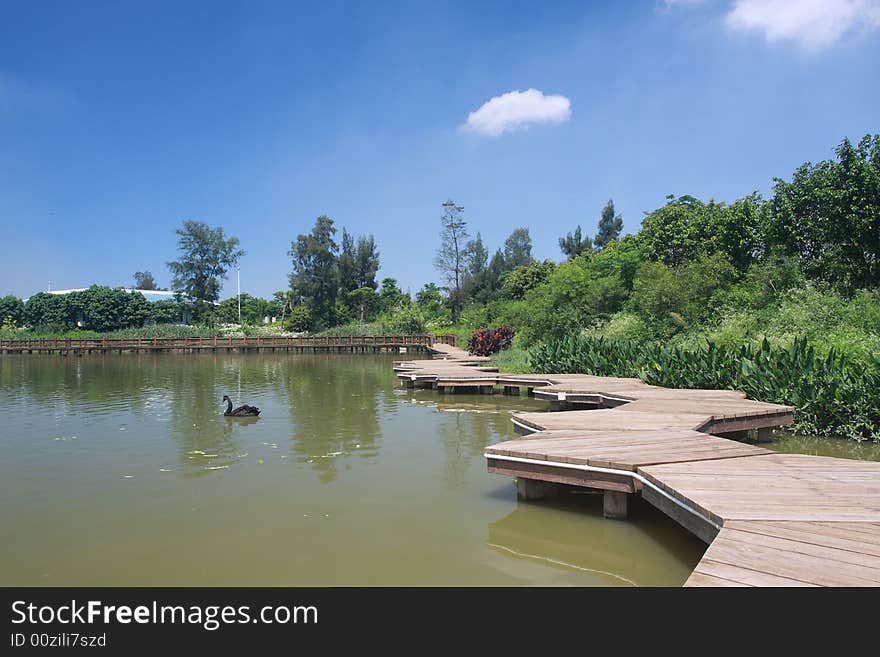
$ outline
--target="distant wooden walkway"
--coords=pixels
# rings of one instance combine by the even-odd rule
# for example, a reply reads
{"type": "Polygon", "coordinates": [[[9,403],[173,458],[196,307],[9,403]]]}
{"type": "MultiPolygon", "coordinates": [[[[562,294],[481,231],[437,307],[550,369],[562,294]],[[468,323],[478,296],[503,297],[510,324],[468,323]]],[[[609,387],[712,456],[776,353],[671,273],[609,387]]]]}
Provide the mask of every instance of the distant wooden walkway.
{"type": "Polygon", "coordinates": [[[435,345],[455,344],[456,336],[450,335],[436,336],[427,334],[338,337],[314,336],[293,337],[271,336],[233,338],[215,337],[107,339],[0,339],[0,354],[45,354],[78,355],[96,353],[151,352],[270,351],[282,350],[298,352],[329,351],[348,352],[423,351],[435,345]]]}
{"type": "Polygon", "coordinates": [[[629,494],[638,494],[710,545],[685,586],[880,586],[880,463],[812,456],[779,454],[756,445],[731,440],[755,431],[759,437],[792,421],[794,408],[747,399],[738,391],[664,389],[633,379],[582,375],[500,374],[483,360],[451,346],[433,346],[436,360],[400,362],[394,365],[403,384],[449,391],[464,388],[482,392],[527,390],[561,412],[517,414],[513,419],[518,432],[531,435],[490,446],[485,452],[489,471],[515,477],[521,498],[534,499],[557,493],[560,484],[604,491],[606,517],[626,517],[629,494]]]}

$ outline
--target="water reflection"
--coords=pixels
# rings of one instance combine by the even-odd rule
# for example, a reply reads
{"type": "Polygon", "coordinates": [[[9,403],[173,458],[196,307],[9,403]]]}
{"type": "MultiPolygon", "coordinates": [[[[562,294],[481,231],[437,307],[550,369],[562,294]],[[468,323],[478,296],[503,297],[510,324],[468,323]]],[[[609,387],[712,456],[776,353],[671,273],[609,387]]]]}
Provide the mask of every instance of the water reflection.
{"type": "Polygon", "coordinates": [[[404,400],[407,405],[427,407],[443,415],[439,433],[444,453],[444,481],[449,489],[461,489],[466,485],[468,472],[476,459],[482,461],[484,450],[499,437],[506,439],[515,437],[510,417],[513,412],[529,410],[546,410],[546,403],[527,398],[516,398],[499,395],[479,395],[462,393],[438,394],[430,390],[416,389],[406,389],[404,400]]]}
{"type": "Polygon", "coordinates": [[[487,545],[492,549],[519,560],[542,564],[590,578],[596,586],[632,586],[659,585],[679,576],[684,582],[704,547],[698,540],[670,521],[640,499],[632,501],[628,522],[609,521],[602,517],[602,498],[600,494],[585,493],[568,496],[552,502],[520,503],[515,511],[488,525],[487,545]]]}
{"type": "Polygon", "coordinates": [[[376,368],[374,362],[361,356],[341,355],[321,355],[298,358],[295,367],[285,370],[282,375],[282,384],[288,396],[288,411],[295,431],[290,438],[290,450],[297,462],[308,464],[317,474],[322,483],[333,482],[338,476],[341,462],[352,455],[365,459],[375,458],[379,452],[380,427],[379,406],[384,397],[383,388],[387,389],[390,370],[386,371],[376,368]]]}
{"type": "Polygon", "coordinates": [[[242,359],[234,362],[231,355],[188,357],[183,367],[170,368],[162,373],[163,386],[169,393],[169,405],[161,417],[170,423],[170,435],[177,445],[179,465],[184,476],[193,477],[204,476],[230,467],[242,451],[235,425],[222,415],[223,409],[222,396],[230,386],[229,379],[248,380],[247,389],[260,389],[263,382],[250,373],[256,368],[251,367],[242,359]]]}

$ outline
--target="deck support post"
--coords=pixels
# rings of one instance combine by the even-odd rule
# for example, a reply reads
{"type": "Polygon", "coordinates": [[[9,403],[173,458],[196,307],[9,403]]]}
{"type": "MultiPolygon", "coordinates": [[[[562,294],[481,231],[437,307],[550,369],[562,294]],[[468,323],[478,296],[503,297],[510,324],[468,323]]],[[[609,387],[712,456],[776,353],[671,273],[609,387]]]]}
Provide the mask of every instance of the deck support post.
{"type": "Polygon", "coordinates": [[[765,427],[757,429],[756,443],[767,443],[772,442],[773,438],[773,427],[765,427]]]}
{"type": "Polygon", "coordinates": [[[534,479],[530,479],[521,477],[517,477],[516,481],[517,495],[520,500],[528,501],[554,498],[559,496],[561,488],[560,484],[534,479]]]}
{"type": "Polygon", "coordinates": [[[628,506],[628,494],[623,492],[607,490],[603,492],[603,517],[611,519],[626,519],[628,506]]]}

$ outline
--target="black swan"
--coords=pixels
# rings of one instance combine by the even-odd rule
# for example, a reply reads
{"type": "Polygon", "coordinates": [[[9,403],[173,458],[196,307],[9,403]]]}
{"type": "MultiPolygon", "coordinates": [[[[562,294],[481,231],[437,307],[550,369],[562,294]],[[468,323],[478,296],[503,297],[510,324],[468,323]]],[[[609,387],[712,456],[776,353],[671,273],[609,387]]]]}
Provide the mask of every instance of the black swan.
{"type": "Polygon", "coordinates": [[[224,416],[240,417],[254,417],[259,415],[260,409],[256,407],[248,405],[243,405],[233,410],[231,401],[228,395],[223,395],[223,401],[227,402],[227,407],[224,413],[224,416]]]}

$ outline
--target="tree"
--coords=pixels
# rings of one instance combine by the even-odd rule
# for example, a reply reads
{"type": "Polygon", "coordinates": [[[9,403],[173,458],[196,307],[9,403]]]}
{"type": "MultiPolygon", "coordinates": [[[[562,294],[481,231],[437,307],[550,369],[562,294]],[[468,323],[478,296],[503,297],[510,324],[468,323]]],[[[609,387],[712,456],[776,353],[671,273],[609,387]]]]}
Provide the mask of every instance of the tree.
{"type": "Polygon", "coordinates": [[[278,291],[273,294],[274,301],[280,306],[280,313],[281,315],[280,322],[283,331],[285,314],[292,310],[294,301],[294,292],[291,290],[286,290],[284,291],[278,291]]]}
{"type": "Polygon", "coordinates": [[[354,240],[353,236],[343,227],[341,244],[341,248],[337,262],[337,267],[340,290],[344,296],[349,292],[359,287],[356,272],[356,256],[354,240]]]}
{"type": "Polygon", "coordinates": [[[361,287],[347,293],[347,300],[350,306],[357,312],[358,320],[364,323],[366,316],[375,309],[379,302],[379,298],[375,291],[370,287],[361,287]]]}
{"type": "Polygon", "coordinates": [[[463,302],[461,285],[462,281],[464,249],[468,235],[466,222],[462,217],[463,207],[457,205],[450,199],[442,204],[443,208],[441,238],[441,243],[435,258],[435,266],[445,277],[450,285],[449,296],[453,323],[458,322],[463,302]]]}
{"type": "Polygon", "coordinates": [[[487,302],[490,290],[488,275],[488,252],[482,241],[480,233],[477,233],[476,238],[467,243],[463,254],[465,265],[462,280],[462,294],[464,302],[478,302],[483,303],[487,302]]]}
{"type": "Polygon", "coordinates": [[[416,293],[416,304],[425,310],[434,314],[439,313],[443,305],[443,298],[440,290],[435,283],[427,283],[420,291],[416,293]]]}
{"type": "Polygon", "coordinates": [[[168,266],[173,275],[172,289],[202,304],[206,305],[219,300],[221,280],[225,278],[228,269],[236,265],[245,252],[238,248],[239,240],[234,237],[226,238],[223,229],[219,227],[213,229],[203,222],[185,221],[182,228],[177,230],[178,240],[178,248],[181,254],[177,261],[169,262],[168,266]]]}
{"type": "Polygon", "coordinates": [[[382,280],[382,286],[379,292],[378,299],[380,308],[385,312],[389,312],[401,309],[410,303],[409,297],[403,293],[397,285],[397,280],[389,277],[382,280]]]}
{"type": "Polygon", "coordinates": [[[356,288],[367,287],[373,290],[377,289],[376,275],[380,266],[379,253],[372,235],[359,237],[355,254],[355,268],[354,266],[356,288]]]}
{"type": "MultiPolygon", "coordinates": [[[[263,317],[269,314],[268,310],[269,302],[264,299],[252,296],[243,292],[240,296],[241,318],[243,323],[252,324],[258,324],[262,322],[263,317]]],[[[238,307],[239,309],[239,296],[224,299],[215,309],[215,314],[218,320],[229,323],[237,324],[239,320],[238,307]]]]}
{"type": "Polygon", "coordinates": [[[598,227],[598,231],[594,240],[594,243],[597,249],[602,249],[609,243],[617,239],[623,227],[623,221],[621,215],[615,215],[615,210],[613,200],[609,200],[602,212],[598,227]]]}
{"type": "Polygon", "coordinates": [[[106,331],[129,327],[141,327],[152,315],[152,305],[138,292],[129,293],[122,288],[112,288],[105,286],[93,285],[85,290],[59,295],[39,293],[30,298],[25,307],[25,321],[32,327],[43,326],[61,329],[75,328],[81,325],[97,331],[106,331]]]}
{"type": "Polygon", "coordinates": [[[121,327],[142,327],[145,323],[152,315],[151,303],[139,292],[133,292],[131,293],[125,293],[127,297],[127,301],[124,306],[121,327]]]}
{"type": "Polygon", "coordinates": [[[726,255],[730,261],[739,271],[744,272],[753,264],[767,256],[767,230],[769,223],[769,204],[755,191],[750,195],[737,200],[728,206],[724,207],[722,212],[714,217],[719,222],[709,230],[714,235],[712,243],[716,250],[726,255]]]}
{"type": "Polygon", "coordinates": [[[593,266],[593,259],[581,256],[560,265],[553,270],[546,282],[525,293],[525,302],[530,308],[531,321],[529,326],[517,327],[527,344],[535,341],[572,335],[619,310],[626,297],[625,283],[617,272],[598,269],[593,266]]]}
{"type": "Polygon", "coordinates": [[[11,323],[19,327],[24,321],[25,313],[25,305],[23,301],[13,295],[9,295],[4,297],[0,298],[0,323],[11,323]]]}
{"type": "Polygon", "coordinates": [[[150,314],[150,305],[140,292],[127,293],[123,288],[112,288],[104,286],[93,285],[84,291],[68,294],[68,307],[73,320],[81,319],[85,326],[96,331],[108,331],[122,328],[142,326],[150,314]]]}
{"type": "Polygon", "coordinates": [[[691,196],[669,197],[666,205],[647,215],[637,238],[641,245],[644,253],[650,259],[660,260],[669,267],[678,267],[702,257],[721,252],[742,272],[764,252],[766,220],[766,207],[759,195],[755,193],[728,206],[711,200],[707,204],[691,196]]]}
{"type": "Polygon", "coordinates": [[[50,327],[67,328],[72,325],[67,295],[55,295],[44,292],[40,292],[30,297],[25,304],[25,313],[24,318],[27,325],[33,328],[43,326],[50,327]]]}
{"type": "Polygon", "coordinates": [[[498,290],[502,287],[504,275],[507,271],[505,256],[499,247],[491,259],[488,267],[487,284],[487,296],[492,299],[498,290]]]}
{"type": "Polygon", "coordinates": [[[662,261],[667,267],[680,266],[695,258],[704,247],[705,228],[709,222],[705,220],[707,212],[706,205],[694,197],[685,195],[677,198],[673,195],[668,195],[666,205],[646,215],[643,221],[639,236],[645,254],[649,259],[662,261]]]}
{"type": "Polygon", "coordinates": [[[307,331],[313,328],[313,318],[309,307],[303,304],[299,304],[292,307],[289,318],[289,326],[292,331],[307,331]]]}
{"type": "Polygon", "coordinates": [[[516,228],[504,242],[504,263],[506,271],[512,271],[519,267],[531,264],[533,260],[531,252],[532,248],[532,243],[528,228],[516,228]]]}
{"type": "Polygon", "coordinates": [[[558,240],[561,251],[570,260],[583,253],[591,251],[593,247],[592,239],[588,236],[583,236],[581,227],[577,226],[574,233],[570,232],[558,240]]]}
{"type": "Polygon", "coordinates": [[[324,214],[317,218],[311,234],[300,235],[291,244],[291,248],[288,254],[292,257],[293,269],[289,278],[291,287],[295,290],[296,295],[308,305],[311,312],[310,320],[319,322],[324,325],[331,324],[335,315],[335,304],[339,287],[337,261],[338,246],[332,237],[336,232],[333,220],[324,214]]]}
{"type": "Polygon", "coordinates": [[[150,304],[149,310],[151,319],[158,324],[165,323],[176,323],[182,321],[184,310],[184,305],[181,301],[166,299],[161,299],[150,304]]]}
{"type": "Polygon", "coordinates": [[[151,272],[147,270],[142,272],[139,271],[134,273],[134,285],[135,289],[144,290],[158,290],[154,278],[151,272]]]}
{"type": "Polygon", "coordinates": [[[337,267],[341,298],[356,315],[363,321],[363,317],[375,307],[377,300],[357,290],[367,289],[375,295],[377,284],[375,278],[379,268],[379,255],[372,235],[359,237],[356,246],[353,236],[343,229],[341,251],[337,260],[337,267]]]}
{"type": "Polygon", "coordinates": [[[780,179],[775,180],[775,194],[771,202],[771,222],[769,240],[784,253],[798,257],[807,276],[828,281],[847,291],[880,286],[880,134],[864,136],[855,148],[847,138],[834,150],[838,161],[822,161],[815,165],[805,164],[796,170],[790,183],[780,179]]]}
{"type": "Polygon", "coordinates": [[[629,308],[653,326],[655,333],[662,337],[668,337],[708,319],[715,309],[714,298],[731,285],[737,273],[725,254],[717,252],[711,255],[703,255],[675,269],[670,268],[660,262],[645,262],[639,267],[634,281],[632,293],[627,302],[629,308]]]}
{"type": "Polygon", "coordinates": [[[520,267],[509,273],[504,277],[501,293],[503,297],[516,300],[521,300],[529,290],[536,288],[547,281],[555,268],[555,264],[548,259],[543,262],[536,262],[520,267]]]}

